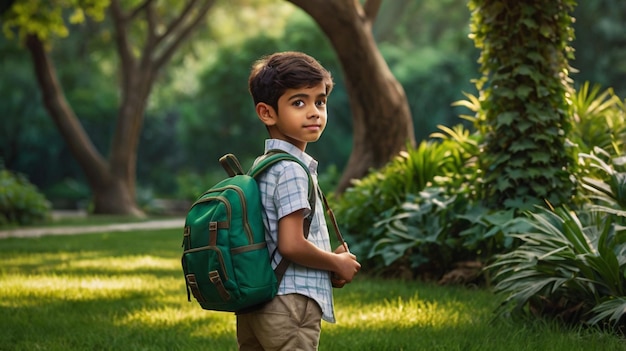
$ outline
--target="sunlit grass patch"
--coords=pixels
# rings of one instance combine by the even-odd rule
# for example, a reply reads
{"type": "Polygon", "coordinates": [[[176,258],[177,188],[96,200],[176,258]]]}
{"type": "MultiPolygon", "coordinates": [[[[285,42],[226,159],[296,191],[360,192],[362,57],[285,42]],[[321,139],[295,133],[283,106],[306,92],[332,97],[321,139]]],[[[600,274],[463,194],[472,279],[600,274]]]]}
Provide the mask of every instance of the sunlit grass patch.
{"type": "Polygon", "coordinates": [[[67,255],[42,255],[18,258],[10,258],[3,262],[5,264],[2,270],[6,273],[21,272],[28,271],[34,274],[77,274],[89,271],[101,274],[121,274],[137,272],[147,272],[159,270],[164,271],[177,271],[180,267],[180,263],[175,260],[162,258],[151,256],[134,256],[106,257],[92,258],[88,255],[82,254],[77,254],[71,257],[67,255]]]}
{"type": "Polygon", "coordinates": [[[459,311],[449,304],[444,305],[434,301],[431,302],[422,300],[417,295],[407,300],[398,298],[371,305],[365,308],[355,309],[348,306],[340,309],[339,318],[342,325],[367,328],[378,328],[391,325],[395,327],[408,327],[423,326],[440,327],[458,325],[461,319],[459,311]]]}
{"type": "Polygon", "coordinates": [[[192,321],[207,320],[207,313],[200,313],[195,309],[180,309],[179,306],[173,307],[167,306],[169,307],[160,307],[149,309],[146,308],[135,310],[128,314],[118,320],[120,324],[125,325],[140,324],[148,327],[161,326],[168,326],[179,324],[184,324],[192,321]]]}
{"type": "MultiPolygon", "coordinates": [[[[195,300],[188,302],[180,261],[180,230],[167,230],[154,232],[117,233],[25,239],[0,240],[0,350],[168,350],[236,350],[236,320],[234,314],[202,310],[195,300]]],[[[493,311],[499,302],[489,290],[439,286],[420,282],[376,279],[362,274],[352,283],[334,292],[338,324],[323,323],[320,350],[495,350],[518,351],[551,350],[561,351],[606,350],[624,350],[624,343],[614,336],[600,333],[565,330],[555,325],[527,325],[510,321],[491,323],[493,311]]]]}
{"type": "MultiPolygon", "coordinates": [[[[181,264],[175,259],[146,255],[120,256],[114,257],[103,255],[96,251],[44,253],[9,257],[2,269],[2,282],[0,289],[1,295],[20,297],[15,303],[36,304],[49,299],[58,298],[80,300],[121,297],[133,293],[141,294],[150,291],[153,296],[170,296],[173,291],[177,290],[182,293],[185,291],[184,284],[179,274],[181,264]]],[[[1,305],[8,301],[0,301],[1,305]]]]}
{"type": "Polygon", "coordinates": [[[386,281],[369,278],[357,278],[358,284],[353,285],[335,292],[338,309],[338,317],[343,323],[363,325],[369,323],[385,325],[391,324],[398,325],[414,326],[418,325],[435,327],[440,326],[452,326],[464,323],[471,323],[491,317],[493,309],[498,305],[494,295],[486,290],[475,290],[459,287],[446,287],[444,293],[442,287],[432,284],[414,282],[386,281]]]}
{"type": "Polygon", "coordinates": [[[180,262],[175,260],[146,255],[141,256],[135,256],[113,257],[87,260],[73,261],[67,263],[67,268],[95,269],[100,270],[107,269],[113,272],[121,273],[122,272],[130,272],[139,270],[150,269],[176,270],[180,269],[180,262]]]}
{"type": "Polygon", "coordinates": [[[116,320],[117,325],[128,327],[132,326],[152,328],[158,328],[180,326],[184,326],[190,329],[190,335],[204,336],[209,329],[211,335],[215,336],[234,337],[236,330],[236,320],[233,314],[199,310],[199,307],[195,305],[188,308],[172,305],[174,306],[155,308],[146,308],[134,311],[116,320]]]}
{"type": "MultiPolygon", "coordinates": [[[[1,279],[0,294],[9,298],[13,297],[17,299],[17,303],[30,304],[36,304],[39,298],[44,300],[60,298],[68,300],[92,300],[117,298],[126,296],[133,293],[142,294],[147,293],[146,286],[154,290],[150,293],[154,296],[163,295],[164,291],[169,291],[176,286],[180,292],[184,292],[184,285],[173,279],[161,279],[155,280],[154,276],[147,275],[141,276],[112,277],[106,276],[81,276],[51,275],[46,276],[36,275],[13,275],[1,279]]],[[[7,303],[6,298],[0,304],[7,303]]]]}

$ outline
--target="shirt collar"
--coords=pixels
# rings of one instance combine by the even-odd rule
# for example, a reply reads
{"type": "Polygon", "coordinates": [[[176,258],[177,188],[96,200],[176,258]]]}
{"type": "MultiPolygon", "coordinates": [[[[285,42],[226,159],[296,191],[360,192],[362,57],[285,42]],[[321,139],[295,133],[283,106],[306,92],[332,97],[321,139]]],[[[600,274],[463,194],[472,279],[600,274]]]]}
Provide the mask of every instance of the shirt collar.
{"type": "Polygon", "coordinates": [[[292,144],[286,141],[277,139],[266,139],[265,142],[265,152],[268,152],[269,150],[278,149],[286,152],[294,156],[307,165],[311,174],[317,174],[318,162],[312,157],[292,144]]]}

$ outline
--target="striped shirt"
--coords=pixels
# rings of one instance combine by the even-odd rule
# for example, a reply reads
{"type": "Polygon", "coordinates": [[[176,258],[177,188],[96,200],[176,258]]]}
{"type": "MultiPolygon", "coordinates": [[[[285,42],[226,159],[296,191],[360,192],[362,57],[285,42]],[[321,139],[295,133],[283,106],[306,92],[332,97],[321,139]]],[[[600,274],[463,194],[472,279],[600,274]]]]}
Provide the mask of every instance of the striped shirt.
{"type": "MultiPolygon", "coordinates": [[[[265,228],[265,236],[269,251],[273,256],[272,267],[276,267],[282,258],[277,249],[278,237],[278,222],[281,218],[303,208],[305,217],[312,211],[308,201],[308,177],[304,169],[297,163],[290,161],[280,161],[272,166],[257,179],[264,209],[263,217],[265,228]]],[[[310,268],[296,264],[292,262],[286,270],[278,290],[278,295],[283,295],[295,293],[309,297],[318,303],[322,311],[322,317],[325,321],[335,323],[335,317],[333,307],[332,285],[330,279],[330,272],[310,268]]],[[[315,213],[309,232],[308,240],[318,247],[326,251],[331,251],[330,240],[323,210],[323,206],[320,199],[316,197],[315,213]]],[[[270,139],[265,141],[265,151],[279,149],[287,152],[296,157],[308,166],[315,185],[317,186],[317,161],[307,154],[288,142],[276,139],[270,139]]]]}

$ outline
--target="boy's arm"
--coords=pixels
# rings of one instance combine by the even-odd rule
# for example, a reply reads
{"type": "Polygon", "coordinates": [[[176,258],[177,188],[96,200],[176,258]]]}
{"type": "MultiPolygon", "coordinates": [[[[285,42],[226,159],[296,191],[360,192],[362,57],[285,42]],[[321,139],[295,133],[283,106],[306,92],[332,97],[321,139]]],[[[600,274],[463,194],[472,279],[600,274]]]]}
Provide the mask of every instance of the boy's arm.
{"type": "Polygon", "coordinates": [[[319,248],[305,238],[303,232],[304,210],[298,210],[280,219],[278,225],[278,249],[282,256],[291,261],[306,267],[334,272],[342,279],[349,283],[360,269],[360,265],[356,260],[356,256],[348,252],[338,253],[328,252],[319,248]]]}

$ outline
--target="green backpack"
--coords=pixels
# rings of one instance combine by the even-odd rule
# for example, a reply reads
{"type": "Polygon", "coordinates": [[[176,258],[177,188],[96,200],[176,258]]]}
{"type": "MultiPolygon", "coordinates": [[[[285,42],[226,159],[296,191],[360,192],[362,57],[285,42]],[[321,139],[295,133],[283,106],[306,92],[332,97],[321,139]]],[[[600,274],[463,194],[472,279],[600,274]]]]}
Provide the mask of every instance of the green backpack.
{"type": "Polygon", "coordinates": [[[246,174],[235,156],[229,153],[219,160],[229,176],[201,195],[190,208],[187,214],[184,229],[182,263],[187,289],[188,301],[192,294],[203,309],[219,311],[240,312],[252,309],[275,297],[281,279],[290,261],[282,259],[274,272],[271,266],[270,258],[265,239],[265,231],[262,219],[262,205],[256,178],[276,162],[283,160],[298,162],[306,171],[309,177],[309,202],[312,208],[311,215],[305,218],[304,232],[307,237],[314,210],[316,198],[313,182],[307,167],[295,157],[282,151],[271,151],[246,174]]]}

